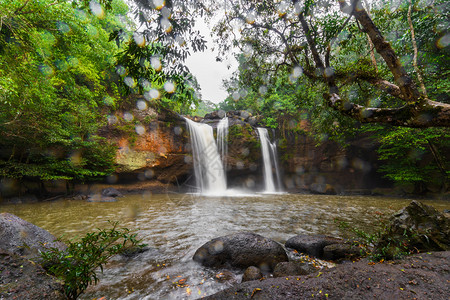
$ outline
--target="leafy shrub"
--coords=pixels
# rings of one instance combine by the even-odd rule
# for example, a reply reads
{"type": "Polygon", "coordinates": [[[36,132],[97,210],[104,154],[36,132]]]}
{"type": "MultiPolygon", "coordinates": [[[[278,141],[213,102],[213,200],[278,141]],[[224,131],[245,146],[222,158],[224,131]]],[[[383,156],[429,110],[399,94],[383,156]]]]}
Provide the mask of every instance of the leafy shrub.
{"type": "Polygon", "coordinates": [[[88,233],[79,241],[66,241],[68,246],[66,250],[60,250],[56,248],[51,248],[45,252],[41,252],[41,256],[43,260],[43,265],[49,273],[64,281],[64,287],[66,296],[70,299],[75,299],[92,283],[96,284],[99,280],[97,276],[98,268],[103,272],[103,266],[112,256],[134,249],[140,249],[147,246],[137,239],[137,234],[131,233],[129,229],[125,228],[118,228],[118,222],[111,222],[112,229],[100,229],[96,232],[88,233]]]}
{"type": "Polygon", "coordinates": [[[410,246],[410,241],[417,234],[410,230],[405,230],[402,239],[395,239],[390,237],[389,232],[389,222],[385,215],[377,211],[375,214],[376,215],[378,227],[372,232],[368,232],[349,225],[347,222],[339,221],[336,219],[334,220],[337,224],[340,230],[347,235],[349,235],[354,244],[361,248],[361,256],[366,256],[373,261],[381,261],[389,259],[397,259],[412,253],[417,250],[410,246]],[[381,244],[380,241],[384,241],[381,244]]]}

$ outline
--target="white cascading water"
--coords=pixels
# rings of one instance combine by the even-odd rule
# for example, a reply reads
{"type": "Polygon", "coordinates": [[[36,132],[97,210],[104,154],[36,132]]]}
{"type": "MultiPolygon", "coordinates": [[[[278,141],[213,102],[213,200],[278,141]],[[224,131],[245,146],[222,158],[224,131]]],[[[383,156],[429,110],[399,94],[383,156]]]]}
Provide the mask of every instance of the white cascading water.
{"type": "Polygon", "coordinates": [[[263,159],[263,170],[265,185],[265,193],[274,193],[278,191],[275,186],[273,173],[272,162],[273,160],[273,165],[275,168],[276,175],[279,188],[281,189],[281,182],[278,163],[277,160],[276,143],[270,143],[268,132],[266,128],[257,128],[260,139],[263,159]]]}
{"type": "Polygon", "coordinates": [[[222,162],[218,152],[216,143],[214,139],[213,131],[212,127],[206,124],[197,123],[189,119],[185,118],[190,134],[191,150],[192,148],[194,170],[196,183],[198,190],[201,194],[222,195],[227,190],[226,182],[226,178],[222,162]]]}
{"type": "Polygon", "coordinates": [[[225,117],[221,119],[217,126],[217,144],[219,153],[222,159],[223,166],[225,171],[227,170],[226,155],[227,157],[228,147],[228,132],[229,122],[227,117],[225,115],[225,117]]]}

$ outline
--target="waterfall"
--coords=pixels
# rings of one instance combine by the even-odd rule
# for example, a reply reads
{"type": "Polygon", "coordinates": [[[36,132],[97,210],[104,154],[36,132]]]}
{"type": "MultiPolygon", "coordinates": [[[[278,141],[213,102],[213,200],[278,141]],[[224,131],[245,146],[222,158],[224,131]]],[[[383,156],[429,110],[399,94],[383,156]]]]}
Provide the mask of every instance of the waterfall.
{"type": "Polygon", "coordinates": [[[257,128],[260,139],[261,144],[261,148],[263,159],[263,170],[265,185],[265,192],[272,193],[277,192],[275,185],[273,173],[273,165],[275,168],[275,172],[277,180],[278,188],[280,191],[281,187],[281,181],[279,167],[278,163],[277,158],[276,144],[270,142],[268,132],[266,128],[257,128]]]}
{"type": "Polygon", "coordinates": [[[223,166],[226,173],[227,168],[226,159],[226,158],[228,150],[228,130],[229,124],[228,119],[225,115],[225,117],[221,119],[217,126],[217,142],[218,150],[222,159],[223,166]]]}
{"type": "Polygon", "coordinates": [[[193,157],[193,161],[196,184],[199,192],[203,194],[223,194],[226,190],[226,178],[222,162],[214,139],[212,127],[206,124],[197,123],[186,118],[185,117],[188,130],[189,128],[191,146],[193,157]]]}

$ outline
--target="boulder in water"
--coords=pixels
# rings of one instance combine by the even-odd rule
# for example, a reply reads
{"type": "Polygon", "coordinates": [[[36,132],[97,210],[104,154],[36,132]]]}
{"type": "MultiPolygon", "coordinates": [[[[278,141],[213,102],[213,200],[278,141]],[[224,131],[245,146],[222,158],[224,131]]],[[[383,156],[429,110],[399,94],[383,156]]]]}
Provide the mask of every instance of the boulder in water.
{"type": "Polygon", "coordinates": [[[210,267],[231,267],[243,269],[252,266],[256,266],[265,271],[272,271],[278,262],[288,261],[287,254],[281,245],[274,241],[257,234],[248,232],[242,232],[216,238],[208,242],[199,248],[195,253],[193,259],[205,266],[210,267]]]}
{"type": "Polygon", "coordinates": [[[319,258],[323,258],[324,252],[324,247],[328,245],[335,244],[343,243],[345,242],[341,239],[323,235],[298,235],[291,238],[286,241],[285,246],[288,248],[294,249],[302,253],[319,258]]]}
{"type": "Polygon", "coordinates": [[[105,197],[121,197],[124,195],[121,192],[114,188],[110,187],[109,188],[103,189],[101,194],[105,197]]]}

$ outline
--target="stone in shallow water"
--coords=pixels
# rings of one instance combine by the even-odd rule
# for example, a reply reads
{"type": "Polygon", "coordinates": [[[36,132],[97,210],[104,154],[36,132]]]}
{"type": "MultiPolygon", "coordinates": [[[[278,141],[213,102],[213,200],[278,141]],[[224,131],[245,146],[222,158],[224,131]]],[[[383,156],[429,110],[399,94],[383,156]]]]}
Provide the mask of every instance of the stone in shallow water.
{"type": "Polygon", "coordinates": [[[277,263],[288,260],[287,254],[281,245],[272,240],[256,234],[248,232],[242,232],[216,238],[206,243],[195,252],[193,259],[205,266],[210,267],[231,267],[243,269],[252,266],[256,266],[264,271],[269,271],[273,270],[277,263]]]}
{"type": "MultiPolygon", "coordinates": [[[[243,275],[242,282],[256,280],[263,278],[263,275],[260,269],[256,267],[252,266],[249,266],[245,271],[243,275]]],[[[277,267],[279,265],[278,263],[277,267]]]]}
{"type": "Polygon", "coordinates": [[[286,241],[285,246],[288,248],[294,249],[302,253],[319,258],[323,258],[324,252],[324,247],[328,245],[341,243],[345,242],[341,239],[323,235],[298,235],[291,238],[286,241]]]}

